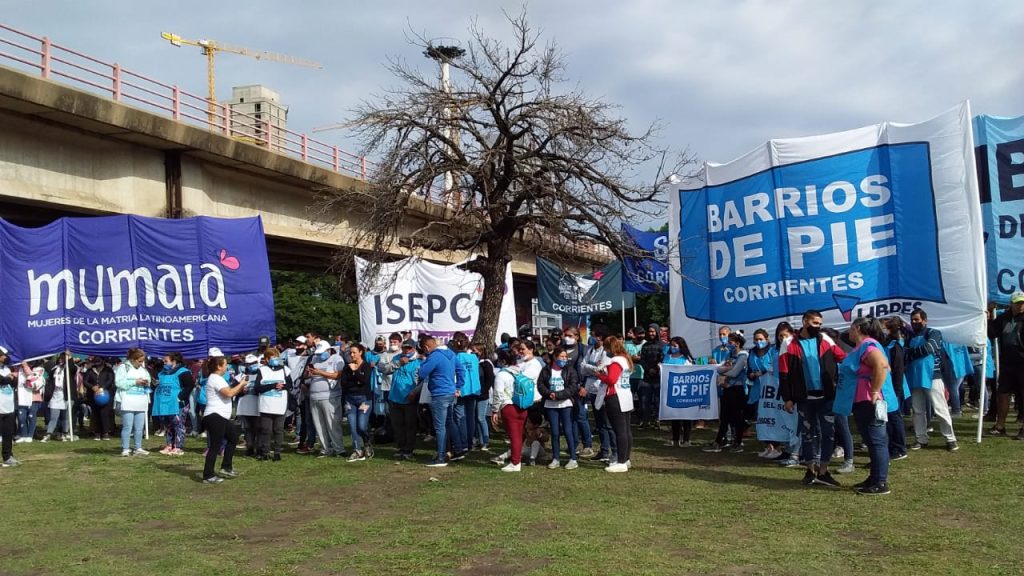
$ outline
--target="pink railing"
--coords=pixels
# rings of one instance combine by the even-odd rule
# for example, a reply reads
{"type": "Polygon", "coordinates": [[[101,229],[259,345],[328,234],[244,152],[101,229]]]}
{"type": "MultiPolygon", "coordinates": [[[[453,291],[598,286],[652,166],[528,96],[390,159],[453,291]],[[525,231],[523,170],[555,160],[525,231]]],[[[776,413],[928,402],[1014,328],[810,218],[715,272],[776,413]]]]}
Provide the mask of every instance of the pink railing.
{"type": "Polygon", "coordinates": [[[109,63],[52,42],[47,38],[26,33],[0,23],[0,62],[13,63],[18,68],[26,68],[46,78],[86,87],[112,99],[198,126],[317,165],[364,180],[375,166],[363,156],[356,155],[303,134],[272,125],[269,118],[232,111],[224,104],[210,102],[207,98],[126,69],[115,63],[109,63]]]}

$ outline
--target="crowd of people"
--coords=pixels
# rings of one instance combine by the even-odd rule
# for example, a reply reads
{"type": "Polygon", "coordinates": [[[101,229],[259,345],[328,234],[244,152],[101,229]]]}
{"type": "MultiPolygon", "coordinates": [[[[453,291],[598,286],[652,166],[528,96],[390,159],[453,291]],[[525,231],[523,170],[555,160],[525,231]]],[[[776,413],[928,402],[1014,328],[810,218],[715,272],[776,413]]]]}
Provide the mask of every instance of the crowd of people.
{"type": "MultiPolygon", "coordinates": [[[[959,450],[951,419],[976,406],[984,386],[996,393],[992,413],[978,416],[996,421],[989,435],[1004,436],[1014,397],[1020,421],[1024,376],[1024,293],[1013,294],[1010,308],[989,318],[989,338],[998,343],[1000,372],[996,382],[993,361],[984,372],[982,358],[992,347],[973,349],[944,342],[941,332],[929,326],[926,310],[914,309],[908,326],[901,317],[859,318],[842,334],[823,326],[820,312],[805,312],[798,328],[782,322],[772,331],[757,329],[750,338],[723,325],[710,359],[695,359],[684,336],[665,337],[657,324],[631,329],[622,338],[595,326],[586,344],[576,328],[555,331],[541,342],[529,334],[503,335],[497,348],[475,343],[458,331],[445,341],[436,336],[395,333],[367,344],[306,333],[286,346],[264,346],[247,354],[229,356],[214,347],[205,360],[188,362],[177,352],[154,358],[134,347],[122,358],[78,357],[65,353],[48,360],[8,365],[8,350],[0,345],[0,430],[3,467],[18,466],[12,444],[75,439],[70,430],[107,442],[115,436],[115,413],[120,419],[121,456],[148,456],[142,442],[148,429],[164,439],[163,456],[182,456],[188,437],[199,437],[206,452],[202,481],[213,484],[238,475],[233,466],[236,447],[253,459],[278,462],[290,445],[296,454],[360,462],[374,457],[374,444],[394,444],[393,458],[413,462],[420,438],[431,446],[427,467],[442,467],[464,459],[472,451],[490,452],[493,435],[503,431],[509,448],[491,459],[508,473],[545,459],[549,469],[577,469],[583,459],[602,463],[608,473],[628,472],[632,466],[633,428],[662,428],[659,414],[662,365],[716,364],[720,410],[717,433],[704,452],[744,452],[757,421],[762,387],[769,383],[794,419],[796,433],[787,441],[764,441],[759,456],[785,467],[804,468],[803,484],[840,488],[829,466],[838,459],[837,473],[853,473],[854,441],[848,421],[852,415],[871,463],[867,477],[853,487],[862,495],[888,494],[889,463],[928,446],[935,425],[947,451],[959,450]],[[905,416],[910,416],[913,443],[907,442],[905,416]],[[37,432],[38,417],[44,417],[45,431],[37,432]]],[[[667,446],[689,448],[693,431],[706,425],[703,421],[672,420],[667,446]]],[[[1024,441],[1024,426],[1015,437],[1024,441]]]]}

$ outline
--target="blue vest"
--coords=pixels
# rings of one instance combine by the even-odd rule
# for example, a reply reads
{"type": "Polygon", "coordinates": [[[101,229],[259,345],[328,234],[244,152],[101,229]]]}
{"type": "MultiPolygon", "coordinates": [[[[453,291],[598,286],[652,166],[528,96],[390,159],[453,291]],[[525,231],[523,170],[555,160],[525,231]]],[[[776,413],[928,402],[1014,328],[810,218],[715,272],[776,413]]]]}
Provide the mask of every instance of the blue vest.
{"type": "MultiPolygon", "coordinates": [[[[775,352],[774,348],[769,348],[768,352],[761,356],[751,352],[748,357],[748,371],[762,373],[766,372],[773,367],[775,362],[773,358],[775,352]]],[[[762,392],[762,385],[759,377],[753,380],[748,397],[748,404],[754,404],[759,403],[762,392]]]]}
{"type": "MultiPolygon", "coordinates": [[[[836,394],[833,404],[833,413],[840,416],[849,416],[852,412],[858,379],[857,372],[861,365],[861,359],[866,352],[873,348],[885,353],[884,348],[875,340],[865,340],[856,348],[849,353],[839,367],[839,380],[836,390],[836,394]]],[[[881,390],[889,412],[899,410],[899,404],[892,385],[891,373],[887,373],[886,378],[881,390]]]]}
{"type": "Polygon", "coordinates": [[[403,405],[418,402],[415,398],[411,401],[408,398],[409,394],[413,391],[416,385],[417,372],[421,363],[419,359],[412,359],[404,365],[400,365],[392,375],[391,388],[388,395],[388,399],[392,402],[403,405]]]}
{"type": "Polygon", "coordinates": [[[468,352],[459,352],[456,357],[456,361],[462,364],[465,371],[465,380],[461,388],[460,393],[462,397],[471,396],[479,396],[481,390],[479,360],[475,354],[468,352]]]}
{"type": "Polygon", "coordinates": [[[189,371],[183,365],[171,374],[161,371],[158,377],[158,384],[154,391],[153,397],[152,416],[174,416],[178,415],[181,409],[179,398],[181,390],[180,375],[184,372],[189,371]]]}
{"type": "MultiPolygon", "coordinates": [[[[922,358],[919,358],[907,363],[905,372],[910,389],[930,389],[935,366],[935,359],[934,354],[930,354],[922,358]]],[[[909,342],[908,346],[912,348],[923,346],[926,342],[925,335],[921,334],[913,337],[909,342]]]]}
{"type": "MultiPolygon", "coordinates": [[[[894,390],[897,385],[901,387],[902,394],[903,398],[909,398],[911,394],[907,379],[906,366],[902,377],[902,381],[898,383],[894,383],[894,390]]],[[[897,343],[897,341],[893,340],[887,346],[885,350],[887,359],[891,361],[891,350],[897,343]]]]}

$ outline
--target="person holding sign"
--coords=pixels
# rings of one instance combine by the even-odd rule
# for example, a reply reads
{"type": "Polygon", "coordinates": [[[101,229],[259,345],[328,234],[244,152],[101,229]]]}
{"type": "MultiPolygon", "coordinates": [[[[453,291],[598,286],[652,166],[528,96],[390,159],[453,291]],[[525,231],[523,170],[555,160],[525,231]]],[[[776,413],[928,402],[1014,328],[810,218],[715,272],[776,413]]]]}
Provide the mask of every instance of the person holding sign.
{"type": "MultiPolygon", "coordinates": [[[[693,359],[686,341],[681,337],[677,336],[671,338],[669,342],[669,349],[668,354],[665,358],[663,363],[667,365],[689,365],[693,364],[693,359]]],[[[665,444],[670,447],[690,447],[690,441],[693,425],[693,420],[671,420],[672,439],[665,444]]]]}
{"type": "MultiPolygon", "coordinates": [[[[770,346],[769,336],[766,330],[759,327],[754,333],[754,345],[748,358],[748,378],[752,383],[748,398],[748,410],[753,407],[753,421],[758,422],[758,430],[760,430],[759,411],[764,386],[766,382],[770,384],[776,362],[776,350],[770,346]]],[[[764,450],[757,455],[762,458],[772,459],[781,455],[782,451],[777,449],[775,441],[766,441],[764,450]]]]}
{"type": "Polygon", "coordinates": [[[612,356],[611,361],[596,374],[602,385],[595,401],[595,409],[607,408],[607,416],[614,430],[616,441],[617,461],[611,462],[605,471],[615,473],[627,472],[631,464],[630,459],[632,444],[632,436],[629,424],[629,414],[633,408],[632,392],[630,388],[630,374],[633,369],[633,362],[620,339],[610,335],[605,341],[605,347],[612,356]]]}
{"type": "Polygon", "coordinates": [[[579,384],[577,372],[569,364],[568,354],[564,348],[555,348],[551,353],[553,364],[543,368],[537,381],[537,388],[544,400],[545,413],[551,430],[552,454],[552,461],[548,466],[549,470],[560,468],[560,437],[565,436],[568,459],[565,469],[570,470],[578,468],[576,453],[576,428],[572,416],[573,398],[578,394],[579,384]]]}
{"type": "Polygon", "coordinates": [[[828,471],[828,464],[833,451],[834,433],[833,405],[838,375],[838,364],[846,358],[845,352],[830,338],[822,332],[822,314],[816,310],[808,310],[802,317],[802,327],[780,358],[779,365],[780,395],[785,402],[785,410],[790,413],[798,411],[802,425],[801,459],[807,463],[807,470],[801,483],[806,486],[817,484],[835,488],[841,487],[828,471]]]}
{"type": "Polygon", "coordinates": [[[833,408],[836,416],[844,418],[852,412],[870,456],[870,473],[866,480],[854,486],[859,495],[889,495],[890,490],[887,482],[890,462],[887,429],[889,407],[897,402],[891,379],[889,363],[879,339],[883,338],[884,332],[881,322],[869,316],[855,319],[849,330],[849,340],[854,347],[840,365],[841,374],[833,408]]]}
{"type": "Polygon", "coordinates": [[[126,457],[133,455],[146,455],[150,453],[142,448],[143,433],[149,404],[151,376],[145,366],[146,353],[140,348],[132,348],[127,351],[126,360],[120,365],[115,373],[115,382],[119,397],[122,422],[121,438],[123,443],[121,456],[126,457]],[[130,441],[134,434],[135,451],[130,450],[130,441]]]}
{"type": "Polygon", "coordinates": [[[747,372],[749,353],[743,349],[746,340],[742,334],[735,332],[727,337],[732,353],[725,363],[718,365],[719,386],[722,390],[722,408],[719,428],[715,442],[703,451],[715,453],[721,452],[728,444],[728,432],[731,427],[735,438],[730,451],[738,454],[743,451],[743,434],[746,428],[744,414],[747,398],[746,394],[747,372]]]}
{"type": "Polygon", "coordinates": [[[908,385],[911,389],[911,396],[913,408],[913,425],[917,441],[910,449],[918,450],[928,445],[928,402],[939,422],[939,429],[946,441],[947,451],[955,451],[959,449],[953,429],[951,415],[945,396],[945,386],[942,379],[943,345],[943,336],[939,330],[928,328],[928,314],[922,309],[918,308],[911,313],[911,323],[913,334],[906,351],[908,385]]]}

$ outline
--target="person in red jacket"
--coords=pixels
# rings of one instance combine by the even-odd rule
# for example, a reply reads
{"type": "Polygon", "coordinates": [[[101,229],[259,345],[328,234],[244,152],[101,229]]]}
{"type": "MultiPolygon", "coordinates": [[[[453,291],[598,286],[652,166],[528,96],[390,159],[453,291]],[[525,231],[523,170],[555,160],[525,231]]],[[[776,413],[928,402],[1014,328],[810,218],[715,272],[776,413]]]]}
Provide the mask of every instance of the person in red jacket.
{"type": "Polygon", "coordinates": [[[605,348],[612,357],[610,362],[597,374],[603,389],[595,402],[595,408],[600,409],[599,403],[606,407],[607,414],[615,433],[617,456],[604,470],[608,472],[627,472],[631,465],[630,458],[632,439],[629,423],[630,413],[633,409],[633,401],[629,377],[633,367],[633,363],[621,340],[613,336],[608,336],[605,341],[605,348]]]}
{"type": "Polygon", "coordinates": [[[779,364],[780,395],[785,402],[785,411],[792,413],[795,408],[798,412],[801,424],[801,460],[806,462],[807,470],[802,482],[806,486],[817,484],[835,488],[841,487],[828,471],[828,464],[832,454],[834,440],[834,416],[832,410],[838,375],[838,364],[844,360],[846,355],[832,339],[822,333],[822,314],[815,310],[809,310],[802,316],[802,328],[780,357],[779,364]]]}

